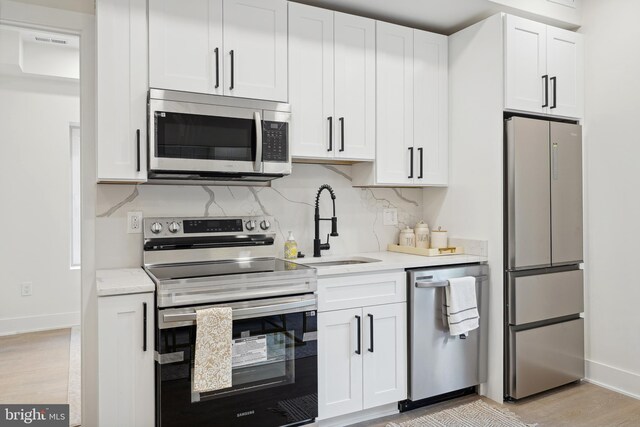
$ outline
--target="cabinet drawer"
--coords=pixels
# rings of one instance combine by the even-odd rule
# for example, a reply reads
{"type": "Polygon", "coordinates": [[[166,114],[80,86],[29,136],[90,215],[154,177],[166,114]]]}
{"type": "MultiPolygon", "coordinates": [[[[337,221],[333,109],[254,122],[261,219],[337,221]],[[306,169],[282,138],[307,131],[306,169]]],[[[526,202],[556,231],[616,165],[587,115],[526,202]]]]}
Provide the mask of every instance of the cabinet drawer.
{"type": "Polygon", "coordinates": [[[511,397],[518,399],[584,378],[584,318],[574,320],[528,330],[518,331],[511,329],[510,352],[509,384],[511,397]]]}
{"type": "Polygon", "coordinates": [[[325,278],[319,278],[318,283],[318,308],[320,312],[373,305],[388,304],[406,301],[406,274],[402,271],[392,273],[385,273],[325,278]]]}
{"type": "Polygon", "coordinates": [[[513,325],[518,325],[580,313],[584,311],[583,282],[583,270],[573,270],[563,272],[524,276],[514,276],[510,277],[509,296],[509,322],[513,325]]]}

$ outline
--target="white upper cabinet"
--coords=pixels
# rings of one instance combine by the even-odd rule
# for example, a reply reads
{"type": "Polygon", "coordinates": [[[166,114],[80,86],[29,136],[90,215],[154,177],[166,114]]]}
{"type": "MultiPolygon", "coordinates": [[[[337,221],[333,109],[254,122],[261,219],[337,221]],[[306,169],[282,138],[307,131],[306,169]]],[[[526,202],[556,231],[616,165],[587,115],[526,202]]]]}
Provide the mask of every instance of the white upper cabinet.
{"type": "Polygon", "coordinates": [[[202,93],[223,94],[221,59],[223,45],[222,40],[222,0],[191,0],[187,2],[176,0],[150,0],[149,5],[149,82],[151,87],[202,93]]]}
{"type": "Polygon", "coordinates": [[[445,36],[382,22],[376,22],[376,155],[375,166],[359,165],[354,166],[354,186],[446,186],[448,182],[448,40],[445,36]]]}
{"type": "Polygon", "coordinates": [[[178,0],[152,0],[149,5],[149,69],[150,86],[156,88],[287,102],[287,0],[195,0],[186,2],[178,0]]]}
{"type": "Polygon", "coordinates": [[[581,34],[566,30],[547,26],[547,72],[550,77],[550,104],[549,109],[551,114],[561,116],[581,118],[583,114],[584,97],[584,75],[583,38],[581,34]]]}
{"type": "Polygon", "coordinates": [[[548,86],[547,61],[546,25],[518,17],[507,15],[505,19],[506,32],[505,30],[505,68],[506,85],[505,92],[505,107],[509,109],[520,110],[543,113],[548,105],[548,97],[545,90],[548,86]]]}
{"type": "Polygon", "coordinates": [[[296,3],[289,3],[289,53],[291,61],[289,63],[289,95],[292,112],[291,123],[291,149],[293,157],[314,158],[333,158],[334,74],[333,36],[334,12],[296,3]]]}
{"type": "Polygon", "coordinates": [[[505,20],[505,109],[577,118],[581,118],[583,114],[583,54],[582,35],[577,33],[561,29],[518,17],[506,15],[505,20]]]}
{"type": "Polygon", "coordinates": [[[147,74],[147,17],[146,0],[97,0],[96,5],[97,37],[97,93],[97,182],[145,182],[147,177],[146,152],[146,102],[148,85],[147,74]]]}
{"type": "Polygon", "coordinates": [[[448,41],[446,36],[426,32],[414,29],[414,146],[416,154],[416,164],[417,174],[415,180],[415,184],[442,185],[448,185],[448,41]]]}
{"type": "Polygon", "coordinates": [[[376,161],[377,183],[405,185],[403,184],[413,184],[416,175],[415,164],[416,154],[414,149],[413,130],[414,96],[413,46],[413,29],[383,22],[377,22],[377,55],[376,60],[377,86],[377,146],[376,161]]]}
{"type": "Polygon", "coordinates": [[[336,137],[336,157],[343,160],[373,160],[375,156],[375,90],[375,20],[335,12],[335,116],[337,120],[335,131],[336,137]]]}
{"type": "Polygon", "coordinates": [[[289,77],[290,101],[292,112],[292,127],[291,148],[293,157],[303,159],[333,159],[357,161],[373,160],[375,156],[375,21],[296,3],[289,3],[289,77]]]}
{"type": "Polygon", "coordinates": [[[225,64],[225,95],[288,102],[287,58],[287,0],[224,0],[223,11],[223,28],[225,64]]]}

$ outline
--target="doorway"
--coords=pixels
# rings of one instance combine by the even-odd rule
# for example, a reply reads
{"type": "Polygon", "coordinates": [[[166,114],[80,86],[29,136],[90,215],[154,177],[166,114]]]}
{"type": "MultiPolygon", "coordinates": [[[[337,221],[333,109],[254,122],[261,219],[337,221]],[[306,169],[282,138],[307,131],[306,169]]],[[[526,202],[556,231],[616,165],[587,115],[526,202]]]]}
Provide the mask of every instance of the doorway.
{"type": "Polygon", "coordinates": [[[70,404],[70,425],[80,425],[80,406],[81,230],[80,58],[79,36],[14,24],[0,24],[0,135],[3,163],[0,173],[3,207],[0,211],[6,239],[0,250],[0,267],[4,274],[0,282],[0,404],[70,404]]]}

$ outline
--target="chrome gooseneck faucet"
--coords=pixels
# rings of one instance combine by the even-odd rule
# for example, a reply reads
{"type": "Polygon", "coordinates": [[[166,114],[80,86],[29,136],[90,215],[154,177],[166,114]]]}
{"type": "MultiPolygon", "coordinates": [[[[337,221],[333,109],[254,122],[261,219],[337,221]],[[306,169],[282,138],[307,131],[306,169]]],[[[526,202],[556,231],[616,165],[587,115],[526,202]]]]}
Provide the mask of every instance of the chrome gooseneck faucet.
{"type": "Polygon", "coordinates": [[[314,250],[313,257],[321,257],[321,250],[330,250],[329,236],[337,237],[339,235],[337,231],[337,220],[335,206],[336,195],[330,185],[324,184],[318,190],[315,203],[315,213],[314,217],[315,227],[314,250]],[[333,207],[333,216],[330,218],[320,218],[319,207],[319,202],[320,196],[323,190],[328,190],[332,199],[333,207]],[[321,243],[320,236],[320,221],[328,221],[331,220],[331,233],[327,235],[327,243],[321,243]]]}

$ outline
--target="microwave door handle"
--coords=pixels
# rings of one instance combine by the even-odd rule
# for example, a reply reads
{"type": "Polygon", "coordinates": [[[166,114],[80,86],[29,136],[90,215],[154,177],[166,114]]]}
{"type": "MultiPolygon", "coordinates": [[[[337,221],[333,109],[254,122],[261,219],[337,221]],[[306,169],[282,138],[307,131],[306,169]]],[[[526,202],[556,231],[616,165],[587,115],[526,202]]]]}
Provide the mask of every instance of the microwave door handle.
{"type": "Polygon", "coordinates": [[[256,111],[254,114],[254,120],[256,128],[256,154],[254,164],[254,172],[262,172],[262,152],[263,148],[262,133],[262,123],[261,119],[260,112],[256,111]]]}

